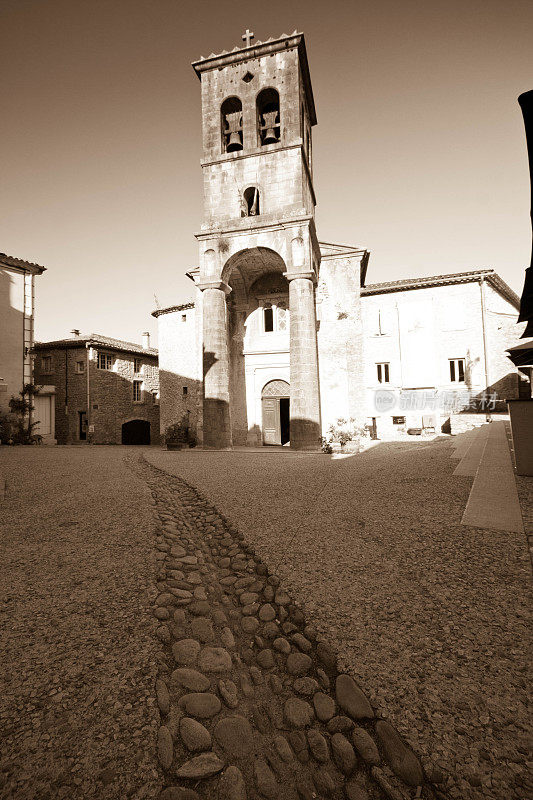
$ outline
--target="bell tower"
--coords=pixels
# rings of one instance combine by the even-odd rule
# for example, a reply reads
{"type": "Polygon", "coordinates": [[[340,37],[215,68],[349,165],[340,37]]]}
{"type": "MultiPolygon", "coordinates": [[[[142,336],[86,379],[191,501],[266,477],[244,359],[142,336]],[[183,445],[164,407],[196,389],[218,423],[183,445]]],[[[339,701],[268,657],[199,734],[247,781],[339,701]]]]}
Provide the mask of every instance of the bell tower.
{"type": "Polygon", "coordinates": [[[201,82],[204,204],[203,224],[196,236],[199,243],[199,273],[195,281],[202,292],[203,318],[203,374],[204,384],[203,425],[204,447],[232,447],[237,431],[246,426],[232,390],[233,375],[238,371],[238,336],[249,309],[254,285],[262,277],[276,273],[287,288],[290,314],[290,370],[291,446],[302,450],[318,447],[320,428],[315,293],[321,256],[314,223],[315,198],[312,175],[312,127],[317,123],[304,39],[300,32],[253,44],[253,33],[246,31],[241,48],[200,59],[192,65],[201,82]]]}

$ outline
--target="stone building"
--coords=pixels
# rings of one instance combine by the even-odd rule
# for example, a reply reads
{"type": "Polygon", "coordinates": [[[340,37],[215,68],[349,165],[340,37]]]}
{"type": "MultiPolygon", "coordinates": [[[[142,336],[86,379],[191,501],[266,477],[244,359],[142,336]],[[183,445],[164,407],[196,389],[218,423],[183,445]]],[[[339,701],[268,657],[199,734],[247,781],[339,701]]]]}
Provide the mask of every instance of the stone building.
{"type": "MultiPolygon", "coordinates": [[[[35,277],[46,271],[43,266],[6,255],[2,253],[0,257],[0,415],[9,412],[9,400],[19,394],[25,385],[33,383],[31,352],[34,340],[35,277]]],[[[35,419],[42,420],[39,432],[44,436],[48,436],[51,419],[51,396],[47,391],[47,387],[43,387],[41,395],[35,398],[34,405],[36,409],[35,419]]]]}
{"type": "Polygon", "coordinates": [[[73,331],[73,338],[34,344],[36,384],[52,384],[55,394],[55,437],[58,444],[90,443],[97,444],[142,444],[159,443],[159,394],[158,351],[150,347],[149,334],[143,334],[143,346],[94,334],[80,336],[78,331],[73,331]]]}
{"type": "MultiPolygon", "coordinates": [[[[204,217],[198,234],[199,266],[187,273],[195,285],[195,301],[154,312],[158,320],[162,400],[161,429],[185,417],[201,445],[220,448],[288,443],[295,449],[318,449],[321,435],[340,418],[356,420],[361,425],[376,417],[368,399],[373,380],[365,365],[364,309],[388,292],[365,287],[369,253],[362,248],[318,242],[315,224],[315,193],[313,183],[312,129],[317,121],[303,34],[295,34],[252,44],[248,37],[245,47],[198,60],[192,65],[201,82],[203,159],[204,217]]],[[[367,358],[388,357],[370,347],[367,358]]],[[[463,350],[449,359],[468,355],[463,350]]]]}

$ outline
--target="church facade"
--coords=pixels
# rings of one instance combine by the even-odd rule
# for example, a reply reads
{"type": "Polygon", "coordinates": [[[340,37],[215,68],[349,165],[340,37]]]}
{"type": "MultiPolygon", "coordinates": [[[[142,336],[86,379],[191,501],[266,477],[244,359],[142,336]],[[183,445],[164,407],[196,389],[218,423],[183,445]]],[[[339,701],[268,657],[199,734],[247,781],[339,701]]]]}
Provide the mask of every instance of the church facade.
{"type": "MultiPolygon", "coordinates": [[[[243,47],[194,62],[193,67],[202,85],[204,220],[196,236],[199,246],[198,267],[187,274],[195,284],[195,301],[158,310],[161,401],[161,429],[184,419],[199,444],[214,448],[284,444],[300,450],[319,450],[321,436],[340,418],[363,425],[374,416],[369,410],[368,370],[365,364],[361,287],[365,287],[369,253],[361,248],[319,242],[316,231],[313,177],[312,131],[316,115],[303,34],[294,34],[243,47]]],[[[379,382],[389,382],[391,373],[384,362],[379,382]]]]}

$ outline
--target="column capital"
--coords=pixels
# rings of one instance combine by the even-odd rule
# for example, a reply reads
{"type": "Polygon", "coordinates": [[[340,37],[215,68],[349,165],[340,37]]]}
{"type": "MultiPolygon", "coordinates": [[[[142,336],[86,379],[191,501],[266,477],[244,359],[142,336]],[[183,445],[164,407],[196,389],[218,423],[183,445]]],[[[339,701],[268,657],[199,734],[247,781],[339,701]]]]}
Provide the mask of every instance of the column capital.
{"type": "Polygon", "coordinates": [[[232,291],[231,287],[223,281],[217,280],[211,281],[201,281],[196,283],[197,288],[199,288],[202,292],[207,289],[217,289],[223,291],[227,296],[232,291]]]}
{"type": "Polygon", "coordinates": [[[294,271],[288,272],[290,271],[283,273],[283,275],[287,280],[289,282],[296,279],[307,279],[312,281],[316,285],[318,280],[314,271],[306,271],[298,272],[294,271]]]}

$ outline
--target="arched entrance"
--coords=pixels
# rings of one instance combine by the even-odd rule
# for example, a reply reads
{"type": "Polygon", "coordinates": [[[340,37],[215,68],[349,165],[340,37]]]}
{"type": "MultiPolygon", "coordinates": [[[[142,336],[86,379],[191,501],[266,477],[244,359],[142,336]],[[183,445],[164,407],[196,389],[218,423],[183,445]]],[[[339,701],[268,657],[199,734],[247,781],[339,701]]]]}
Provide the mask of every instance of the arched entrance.
{"type": "Polygon", "coordinates": [[[149,445],[151,441],[150,434],[150,422],[145,420],[132,420],[122,425],[122,444],[127,445],[149,445]]]}
{"type": "Polygon", "coordinates": [[[262,429],[264,445],[282,445],[290,442],[290,386],[285,380],[272,380],[264,386],[261,394],[262,404],[262,429]]]}

